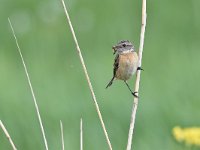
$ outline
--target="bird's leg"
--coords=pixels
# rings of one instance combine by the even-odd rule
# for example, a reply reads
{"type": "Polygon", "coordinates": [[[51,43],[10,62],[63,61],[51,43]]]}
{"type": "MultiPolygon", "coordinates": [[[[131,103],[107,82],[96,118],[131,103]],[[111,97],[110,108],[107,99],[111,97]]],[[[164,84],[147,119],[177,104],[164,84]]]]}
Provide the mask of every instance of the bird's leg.
{"type": "Polygon", "coordinates": [[[143,71],[145,70],[140,67],[138,67],[137,70],[141,70],[143,71]]]}
{"type": "Polygon", "coordinates": [[[126,81],[124,81],[129,90],[134,97],[139,98],[138,95],[135,94],[139,92],[132,92],[132,89],[131,91],[130,87],[126,81]]]}

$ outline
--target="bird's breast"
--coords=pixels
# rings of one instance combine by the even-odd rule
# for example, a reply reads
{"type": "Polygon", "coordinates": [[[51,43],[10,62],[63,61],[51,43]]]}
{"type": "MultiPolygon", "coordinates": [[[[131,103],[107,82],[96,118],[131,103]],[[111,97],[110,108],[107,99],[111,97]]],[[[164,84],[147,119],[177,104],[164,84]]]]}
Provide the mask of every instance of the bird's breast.
{"type": "Polygon", "coordinates": [[[136,72],[138,65],[138,56],[136,52],[130,52],[132,53],[120,54],[119,57],[119,64],[118,69],[116,73],[116,78],[119,79],[123,80],[127,80],[136,72]]]}

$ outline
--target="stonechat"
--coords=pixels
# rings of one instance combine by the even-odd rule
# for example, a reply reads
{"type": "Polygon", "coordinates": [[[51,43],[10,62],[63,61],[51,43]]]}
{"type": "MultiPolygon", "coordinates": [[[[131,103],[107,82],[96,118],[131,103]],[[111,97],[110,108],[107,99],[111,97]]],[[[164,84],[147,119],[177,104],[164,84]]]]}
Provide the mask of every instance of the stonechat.
{"type": "Polygon", "coordinates": [[[115,79],[122,80],[123,80],[126,85],[131,92],[133,96],[138,97],[136,94],[138,92],[132,92],[129,85],[128,86],[127,80],[129,80],[132,76],[132,75],[136,73],[137,70],[143,70],[139,67],[138,66],[138,55],[135,51],[133,44],[127,40],[122,40],[114,46],[112,48],[114,52],[113,54],[117,54],[116,55],[114,62],[113,76],[111,80],[106,87],[107,88],[112,85],[112,84],[115,79]]]}

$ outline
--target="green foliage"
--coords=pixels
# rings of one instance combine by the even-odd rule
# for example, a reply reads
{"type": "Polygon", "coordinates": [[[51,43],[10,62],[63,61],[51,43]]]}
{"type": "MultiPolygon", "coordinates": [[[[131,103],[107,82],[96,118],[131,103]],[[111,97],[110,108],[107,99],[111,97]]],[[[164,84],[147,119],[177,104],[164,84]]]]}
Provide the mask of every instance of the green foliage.
{"type": "MultiPolygon", "coordinates": [[[[16,1],[6,0],[1,0],[0,9],[0,118],[4,123],[18,149],[27,150],[44,149],[44,146],[34,106],[22,65],[11,30],[6,19],[10,17],[17,35],[20,46],[31,78],[43,121],[50,149],[55,150],[61,148],[59,119],[63,121],[66,149],[79,149],[79,126],[80,118],[83,117],[84,139],[84,149],[90,149],[101,150],[108,149],[95,109],[81,66],[64,13],[61,2],[52,0],[46,1],[34,0],[30,1],[20,0],[16,1]]],[[[158,1],[147,1],[147,23],[142,67],[146,70],[142,72],[139,104],[133,141],[133,149],[138,150],[174,150],[191,149],[173,140],[172,129],[176,125],[184,127],[200,125],[199,114],[200,97],[199,92],[200,87],[199,80],[200,53],[199,49],[200,27],[199,10],[200,0],[178,0],[158,1]]],[[[122,81],[117,81],[108,89],[104,89],[112,74],[113,55],[111,47],[122,39],[128,39],[134,42],[136,49],[139,45],[141,14],[141,0],[103,0],[99,1],[89,0],[80,1],[76,0],[67,0],[66,2],[71,18],[92,82],[103,117],[114,149],[125,149],[127,140],[133,98],[122,81]]],[[[0,150],[11,149],[7,140],[0,129],[0,150]]],[[[134,78],[129,84],[134,86],[134,78]]]]}

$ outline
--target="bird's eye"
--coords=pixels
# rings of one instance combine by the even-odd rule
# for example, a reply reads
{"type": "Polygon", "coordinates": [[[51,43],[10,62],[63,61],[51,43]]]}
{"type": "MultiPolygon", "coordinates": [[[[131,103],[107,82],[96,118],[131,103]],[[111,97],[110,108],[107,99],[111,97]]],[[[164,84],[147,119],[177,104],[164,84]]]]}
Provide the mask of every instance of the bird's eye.
{"type": "Polygon", "coordinates": [[[126,44],[121,45],[124,47],[126,47],[126,44]]]}

